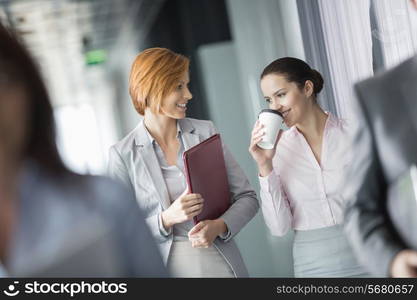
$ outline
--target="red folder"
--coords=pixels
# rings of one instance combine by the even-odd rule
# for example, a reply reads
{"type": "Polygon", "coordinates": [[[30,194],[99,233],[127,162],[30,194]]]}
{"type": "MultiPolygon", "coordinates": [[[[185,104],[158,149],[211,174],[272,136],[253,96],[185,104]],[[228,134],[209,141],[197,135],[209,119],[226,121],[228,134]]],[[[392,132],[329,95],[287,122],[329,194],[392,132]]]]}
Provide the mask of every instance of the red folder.
{"type": "Polygon", "coordinates": [[[218,133],[184,152],[183,157],[187,181],[190,192],[201,194],[204,200],[203,210],[199,215],[194,217],[194,223],[196,224],[200,221],[209,219],[210,220],[216,219],[222,215],[230,206],[230,193],[228,180],[221,139],[218,133]]]}

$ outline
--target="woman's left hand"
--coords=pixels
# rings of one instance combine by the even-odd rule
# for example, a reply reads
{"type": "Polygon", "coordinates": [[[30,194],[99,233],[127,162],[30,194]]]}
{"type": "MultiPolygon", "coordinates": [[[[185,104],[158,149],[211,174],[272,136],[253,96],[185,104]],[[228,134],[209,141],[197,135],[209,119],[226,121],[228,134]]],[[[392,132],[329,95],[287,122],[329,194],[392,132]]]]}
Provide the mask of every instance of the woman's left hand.
{"type": "Polygon", "coordinates": [[[224,233],[227,231],[227,227],[225,223],[222,219],[218,219],[214,220],[207,220],[201,221],[197,224],[189,231],[188,236],[192,244],[192,247],[199,248],[207,248],[211,246],[214,241],[219,235],[224,233]]]}

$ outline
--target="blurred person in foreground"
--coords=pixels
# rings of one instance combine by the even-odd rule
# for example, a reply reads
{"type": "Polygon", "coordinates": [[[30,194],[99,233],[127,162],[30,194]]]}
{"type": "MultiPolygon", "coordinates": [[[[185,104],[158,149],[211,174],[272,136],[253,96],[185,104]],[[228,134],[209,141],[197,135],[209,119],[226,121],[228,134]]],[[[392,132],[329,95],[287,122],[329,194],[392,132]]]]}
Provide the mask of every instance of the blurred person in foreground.
{"type": "Polygon", "coordinates": [[[189,59],[166,48],[149,48],[140,53],[133,62],[130,78],[130,93],[134,106],[140,115],[145,116],[136,128],[110,149],[109,162],[109,171],[112,176],[119,179],[135,190],[138,203],[145,213],[147,222],[161,250],[163,258],[172,276],[177,277],[248,277],[248,272],[233,237],[257,214],[259,207],[256,195],[247,178],[224,144],[223,149],[229,185],[231,206],[217,219],[201,221],[194,226],[192,219],[203,211],[204,200],[200,194],[189,193],[187,184],[182,156],[185,151],[217,133],[212,121],[192,119],[186,117],[187,106],[192,97],[188,88],[189,80],[189,59]]]}
{"type": "Polygon", "coordinates": [[[166,277],[167,273],[141,213],[131,193],[119,184],[109,179],[93,176],[84,176],[73,173],[66,168],[61,160],[56,147],[53,113],[47,92],[38,70],[27,51],[13,34],[0,24],[0,276],[91,277],[166,277]]]}
{"type": "MultiPolygon", "coordinates": [[[[356,84],[355,88],[357,100],[354,104],[354,113],[358,118],[358,122],[353,138],[353,151],[355,158],[350,165],[344,194],[347,201],[345,216],[345,229],[353,247],[356,251],[358,259],[376,276],[400,277],[417,277],[417,251],[411,249],[407,242],[407,236],[401,237],[388,210],[387,205],[389,201],[389,190],[394,184],[412,165],[417,163],[417,55],[392,69],[356,84]]],[[[397,207],[404,204],[401,199],[394,199],[397,207]]],[[[417,10],[417,0],[411,0],[412,6],[417,10]]]]}

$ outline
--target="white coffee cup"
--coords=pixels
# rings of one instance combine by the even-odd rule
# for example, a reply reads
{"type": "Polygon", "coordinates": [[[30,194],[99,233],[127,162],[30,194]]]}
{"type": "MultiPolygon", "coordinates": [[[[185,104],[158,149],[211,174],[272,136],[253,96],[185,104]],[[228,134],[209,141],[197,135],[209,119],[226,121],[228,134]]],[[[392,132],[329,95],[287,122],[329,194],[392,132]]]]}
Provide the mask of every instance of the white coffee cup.
{"type": "Polygon", "coordinates": [[[283,117],[281,113],[276,110],[268,109],[263,109],[260,113],[258,117],[260,123],[264,125],[265,134],[262,139],[257,145],[261,148],[266,149],[273,149],[280,129],[282,129],[283,117]]]}

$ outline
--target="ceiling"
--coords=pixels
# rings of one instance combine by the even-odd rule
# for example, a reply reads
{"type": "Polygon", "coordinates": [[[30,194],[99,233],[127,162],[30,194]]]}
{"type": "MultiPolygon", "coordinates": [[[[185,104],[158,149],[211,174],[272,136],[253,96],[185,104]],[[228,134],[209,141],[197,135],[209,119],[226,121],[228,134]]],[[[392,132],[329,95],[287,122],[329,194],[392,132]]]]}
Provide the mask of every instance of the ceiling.
{"type": "Polygon", "coordinates": [[[51,91],[54,100],[61,99],[66,95],[71,98],[74,90],[81,90],[86,80],[84,76],[86,63],[86,53],[92,50],[100,49],[109,56],[113,52],[117,52],[119,57],[123,50],[131,46],[139,47],[140,39],[144,37],[152,24],[164,0],[0,0],[0,22],[14,29],[22,38],[28,48],[39,64],[51,91]]]}

